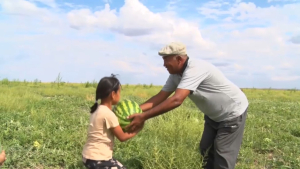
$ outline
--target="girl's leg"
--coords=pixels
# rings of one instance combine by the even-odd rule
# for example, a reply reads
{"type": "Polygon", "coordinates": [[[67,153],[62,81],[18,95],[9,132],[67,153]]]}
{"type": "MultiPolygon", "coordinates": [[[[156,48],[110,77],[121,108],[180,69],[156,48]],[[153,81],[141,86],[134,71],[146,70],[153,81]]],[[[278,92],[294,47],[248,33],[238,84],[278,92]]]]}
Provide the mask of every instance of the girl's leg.
{"type": "Polygon", "coordinates": [[[103,161],[89,160],[85,160],[87,161],[83,164],[89,169],[125,169],[127,168],[120,163],[120,162],[115,159],[111,159],[107,161],[103,161]]]}
{"type": "MultiPolygon", "coordinates": [[[[115,169],[126,169],[125,165],[124,167],[123,165],[124,164],[122,164],[117,160],[113,158],[114,159],[109,160],[113,162],[111,163],[113,163],[115,167],[118,167],[115,169]]],[[[112,169],[114,169],[113,167],[112,169]]]]}
{"type": "Polygon", "coordinates": [[[85,160],[87,161],[83,162],[84,166],[88,169],[96,169],[96,161],[89,160],[85,160]]]}

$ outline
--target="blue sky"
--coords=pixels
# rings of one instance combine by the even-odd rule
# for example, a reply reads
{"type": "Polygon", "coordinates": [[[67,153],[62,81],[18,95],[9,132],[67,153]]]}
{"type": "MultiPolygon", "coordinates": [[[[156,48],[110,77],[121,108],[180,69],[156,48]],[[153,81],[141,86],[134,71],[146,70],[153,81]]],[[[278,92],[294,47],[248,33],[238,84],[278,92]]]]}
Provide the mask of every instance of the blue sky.
{"type": "Polygon", "coordinates": [[[297,65],[300,61],[300,11],[300,0],[259,0],[253,1],[233,0],[229,1],[217,0],[208,1],[178,0],[165,1],[161,0],[64,0],[0,0],[0,79],[7,78],[11,79],[28,80],[40,79],[45,82],[54,81],[60,72],[63,81],[74,82],[83,82],[97,80],[112,73],[118,74],[122,83],[139,84],[154,84],[163,85],[168,75],[161,58],[157,54],[158,50],[171,41],[180,41],[186,44],[188,53],[191,58],[197,58],[206,60],[217,66],[232,81],[240,87],[273,88],[300,88],[300,69],[297,65]]]}

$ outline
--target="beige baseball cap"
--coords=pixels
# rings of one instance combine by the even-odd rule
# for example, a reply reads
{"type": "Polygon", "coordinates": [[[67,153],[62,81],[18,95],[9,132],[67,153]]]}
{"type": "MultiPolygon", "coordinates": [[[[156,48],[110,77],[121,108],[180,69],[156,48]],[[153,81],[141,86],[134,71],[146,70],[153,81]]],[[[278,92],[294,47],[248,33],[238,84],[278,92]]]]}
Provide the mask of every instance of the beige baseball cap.
{"type": "Polygon", "coordinates": [[[158,53],[159,55],[163,57],[171,55],[186,55],[186,47],[183,43],[179,42],[171,42],[171,43],[162,48],[158,53]]]}

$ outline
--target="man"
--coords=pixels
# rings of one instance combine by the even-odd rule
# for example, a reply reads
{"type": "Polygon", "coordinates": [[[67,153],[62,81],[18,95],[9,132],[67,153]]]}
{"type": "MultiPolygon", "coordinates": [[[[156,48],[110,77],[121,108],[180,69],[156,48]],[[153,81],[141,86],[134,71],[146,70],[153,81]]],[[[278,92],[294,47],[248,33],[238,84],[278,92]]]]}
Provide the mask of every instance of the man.
{"type": "Polygon", "coordinates": [[[224,169],[231,169],[235,168],[236,160],[241,146],[248,106],[248,100],[242,91],[230,81],[214,66],[202,60],[195,60],[188,57],[186,51],[185,44],[173,42],[163,48],[159,51],[159,55],[163,58],[165,66],[170,74],[165,84],[160,92],[140,106],[144,113],[131,115],[127,118],[134,120],[126,127],[132,131],[143,126],[144,122],[149,119],[169,111],[181,105],[188,96],[204,114],[205,123],[201,141],[200,142],[200,150],[202,155],[205,156],[205,168],[224,169]],[[171,97],[169,97],[174,91],[176,93],[171,97]]]}

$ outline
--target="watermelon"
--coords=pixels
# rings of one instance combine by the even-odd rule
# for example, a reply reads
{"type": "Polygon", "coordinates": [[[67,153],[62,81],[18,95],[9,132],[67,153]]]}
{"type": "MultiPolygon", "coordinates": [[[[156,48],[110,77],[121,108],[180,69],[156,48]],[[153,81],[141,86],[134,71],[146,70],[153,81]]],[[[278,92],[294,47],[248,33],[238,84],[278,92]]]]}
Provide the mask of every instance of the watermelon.
{"type": "Polygon", "coordinates": [[[142,109],[140,108],[139,104],[134,101],[126,99],[122,101],[121,101],[116,105],[114,106],[113,111],[116,115],[118,119],[120,125],[124,132],[125,130],[125,126],[129,125],[132,120],[133,119],[127,119],[127,117],[133,114],[138,113],[142,113],[142,109]]]}

